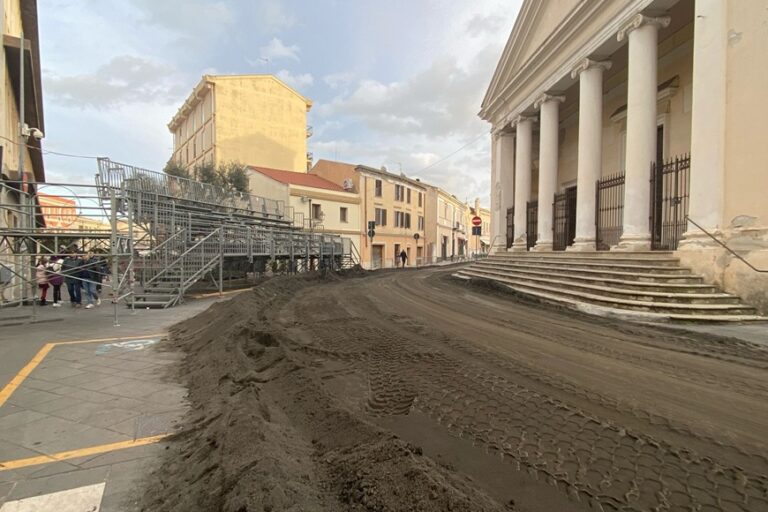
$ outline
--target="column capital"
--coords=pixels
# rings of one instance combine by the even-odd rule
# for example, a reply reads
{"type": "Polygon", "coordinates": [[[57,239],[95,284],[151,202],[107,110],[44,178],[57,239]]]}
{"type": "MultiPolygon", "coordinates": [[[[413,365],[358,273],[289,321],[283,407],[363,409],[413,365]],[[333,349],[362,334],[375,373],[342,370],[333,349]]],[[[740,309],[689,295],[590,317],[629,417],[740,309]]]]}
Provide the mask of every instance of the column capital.
{"type": "Polygon", "coordinates": [[[671,18],[667,16],[655,17],[638,13],[632,17],[629,21],[624,24],[617,34],[617,40],[622,41],[627,37],[630,32],[643,26],[650,25],[660,28],[665,28],[670,24],[671,18]]]}
{"type": "Polygon", "coordinates": [[[604,60],[600,61],[587,58],[585,58],[576,65],[571,72],[571,78],[575,79],[583,72],[592,69],[598,68],[602,70],[609,70],[613,63],[609,60],[604,60]]]}
{"type": "Polygon", "coordinates": [[[515,125],[519,125],[525,122],[529,122],[534,123],[538,119],[534,116],[533,116],[520,115],[515,118],[514,123],[515,125]]]}
{"type": "Polygon", "coordinates": [[[561,103],[565,102],[565,96],[560,94],[552,93],[543,93],[534,103],[534,108],[539,109],[543,103],[549,102],[551,101],[561,103]]]}

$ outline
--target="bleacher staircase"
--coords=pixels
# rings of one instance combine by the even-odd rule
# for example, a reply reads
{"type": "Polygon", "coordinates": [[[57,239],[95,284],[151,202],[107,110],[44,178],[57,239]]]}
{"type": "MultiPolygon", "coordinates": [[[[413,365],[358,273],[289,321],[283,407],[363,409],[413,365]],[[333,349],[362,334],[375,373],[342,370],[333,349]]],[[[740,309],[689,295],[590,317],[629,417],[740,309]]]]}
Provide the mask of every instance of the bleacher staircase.
{"type": "Polygon", "coordinates": [[[455,273],[456,277],[467,279],[481,279],[494,281],[521,293],[589,312],[607,315],[632,316],[639,318],[696,321],[738,321],[766,319],[757,315],[754,308],[743,303],[739,297],[723,292],[715,286],[704,283],[702,278],[681,265],[671,252],[501,252],[474,263],[455,273]]]}

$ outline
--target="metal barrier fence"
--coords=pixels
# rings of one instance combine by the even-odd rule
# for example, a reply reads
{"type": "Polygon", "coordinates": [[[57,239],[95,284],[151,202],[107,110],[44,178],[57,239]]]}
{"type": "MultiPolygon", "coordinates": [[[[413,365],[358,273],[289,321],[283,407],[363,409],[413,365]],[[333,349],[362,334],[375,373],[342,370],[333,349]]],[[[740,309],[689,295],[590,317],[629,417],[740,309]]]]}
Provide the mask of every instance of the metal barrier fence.
{"type": "Polygon", "coordinates": [[[538,203],[537,199],[532,201],[528,201],[526,207],[526,245],[528,250],[532,249],[536,244],[538,235],[538,203]]]}
{"type": "Polygon", "coordinates": [[[553,250],[564,250],[573,243],[575,236],[576,187],[570,187],[562,193],[555,194],[553,208],[553,250]]]}

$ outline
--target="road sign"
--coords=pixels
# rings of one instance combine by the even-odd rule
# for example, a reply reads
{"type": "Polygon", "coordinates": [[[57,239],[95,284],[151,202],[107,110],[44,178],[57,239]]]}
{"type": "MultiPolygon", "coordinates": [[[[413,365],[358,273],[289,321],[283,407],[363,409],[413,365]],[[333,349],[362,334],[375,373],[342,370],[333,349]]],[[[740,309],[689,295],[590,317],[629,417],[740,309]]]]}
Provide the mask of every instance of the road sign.
{"type": "Polygon", "coordinates": [[[472,218],[472,222],[473,226],[479,226],[482,224],[482,220],[481,217],[477,216],[475,216],[472,218]]]}
{"type": "Polygon", "coordinates": [[[417,241],[418,241],[420,237],[419,233],[414,233],[413,238],[417,241]]]}
{"type": "Polygon", "coordinates": [[[371,231],[375,230],[376,225],[376,221],[368,221],[368,230],[371,231]]]}
{"type": "Polygon", "coordinates": [[[472,235],[481,236],[482,234],[482,226],[473,226],[472,229],[472,235]]]}
{"type": "Polygon", "coordinates": [[[375,230],[373,229],[369,229],[367,233],[370,238],[372,239],[375,235],[375,230]]]}

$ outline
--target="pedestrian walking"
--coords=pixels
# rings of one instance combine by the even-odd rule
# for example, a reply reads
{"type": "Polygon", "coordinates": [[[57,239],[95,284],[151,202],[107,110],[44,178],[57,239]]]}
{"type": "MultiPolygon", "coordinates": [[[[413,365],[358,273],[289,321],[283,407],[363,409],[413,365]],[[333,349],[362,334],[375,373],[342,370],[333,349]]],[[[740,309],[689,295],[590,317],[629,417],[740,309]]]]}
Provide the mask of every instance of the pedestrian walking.
{"type": "Polygon", "coordinates": [[[52,307],[61,307],[61,287],[64,282],[64,277],[60,274],[63,260],[64,259],[55,255],[49,262],[47,269],[48,277],[48,283],[53,287],[53,300],[52,307]]]}
{"type": "Polygon", "coordinates": [[[403,269],[405,267],[407,262],[408,256],[405,250],[404,249],[400,252],[399,256],[401,260],[402,265],[403,269]]]}
{"type": "Polygon", "coordinates": [[[81,302],[81,278],[83,263],[82,258],[78,255],[76,247],[72,247],[63,261],[61,271],[65,278],[65,282],[70,299],[71,306],[77,308],[82,307],[81,302]]]}
{"type": "Polygon", "coordinates": [[[47,293],[49,286],[48,278],[46,269],[47,265],[47,261],[45,257],[41,257],[38,261],[36,267],[36,279],[37,285],[40,291],[40,296],[39,305],[43,306],[47,305],[47,293]]]}

